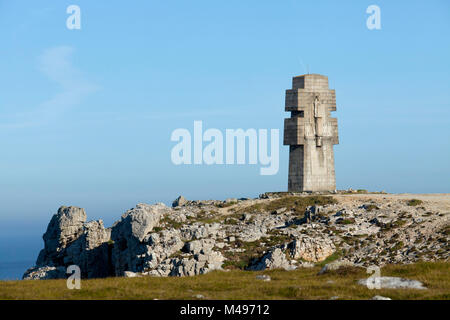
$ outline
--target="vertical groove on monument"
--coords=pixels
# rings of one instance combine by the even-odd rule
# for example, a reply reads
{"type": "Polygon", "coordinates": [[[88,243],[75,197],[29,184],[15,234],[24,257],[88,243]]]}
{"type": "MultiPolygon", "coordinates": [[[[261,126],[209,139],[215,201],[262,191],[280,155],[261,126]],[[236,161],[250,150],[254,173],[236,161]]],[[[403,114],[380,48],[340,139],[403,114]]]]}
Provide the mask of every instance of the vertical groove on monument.
{"type": "Polygon", "coordinates": [[[293,78],[292,89],[286,90],[285,111],[291,112],[291,117],[286,119],[284,123],[284,145],[289,145],[289,167],[288,190],[296,192],[307,191],[331,191],[336,189],[335,176],[333,145],[339,143],[338,136],[337,118],[331,118],[331,112],[336,110],[335,90],[328,89],[328,77],[316,74],[308,74],[293,78]]]}

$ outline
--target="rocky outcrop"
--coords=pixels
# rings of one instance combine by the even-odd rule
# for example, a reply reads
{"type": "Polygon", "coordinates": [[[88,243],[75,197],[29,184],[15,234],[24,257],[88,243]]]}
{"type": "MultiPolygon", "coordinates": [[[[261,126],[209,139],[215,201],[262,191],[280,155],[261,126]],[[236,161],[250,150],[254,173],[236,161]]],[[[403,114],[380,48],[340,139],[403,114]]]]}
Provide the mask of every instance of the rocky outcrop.
{"type": "Polygon", "coordinates": [[[163,215],[169,213],[170,209],[163,204],[149,205],[143,204],[139,204],[134,208],[129,210],[122,215],[121,220],[115,223],[111,229],[111,239],[114,244],[112,251],[112,263],[114,267],[115,275],[122,275],[126,271],[139,272],[143,270],[147,255],[147,244],[149,239],[150,233],[158,224],[163,215]]]}
{"type": "Polygon", "coordinates": [[[23,277],[25,279],[53,279],[66,277],[66,267],[70,265],[78,265],[82,272],[82,276],[88,278],[105,277],[111,274],[108,250],[109,230],[105,229],[101,220],[97,221],[86,222],[86,214],[84,209],[76,207],[68,207],[62,206],[52,218],[43,237],[44,243],[44,248],[39,254],[35,267],[26,271],[23,277]]]}
{"type": "Polygon", "coordinates": [[[269,269],[278,269],[293,270],[297,267],[291,263],[287,258],[285,253],[280,248],[276,248],[266,254],[260,259],[251,265],[247,270],[257,271],[269,269]]]}
{"type": "Polygon", "coordinates": [[[291,257],[295,259],[300,259],[309,262],[319,262],[324,260],[332,254],[333,254],[335,250],[335,246],[331,240],[326,238],[315,238],[308,236],[302,235],[289,244],[291,257]]]}
{"type": "Polygon", "coordinates": [[[44,248],[40,253],[36,264],[39,266],[58,264],[64,261],[65,250],[69,245],[80,237],[83,233],[83,227],[87,217],[84,209],[72,206],[68,207],[63,206],[58,209],[58,213],[53,216],[43,236],[44,244],[44,248]]]}
{"type": "Polygon", "coordinates": [[[60,279],[65,277],[66,275],[66,268],[61,266],[59,267],[47,266],[43,266],[45,267],[34,267],[27,270],[23,277],[24,280],[39,280],[56,279],[60,279]]]}
{"type": "Polygon", "coordinates": [[[208,251],[205,253],[199,253],[195,255],[193,259],[184,258],[182,259],[173,259],[173,267],[168,275],[175,276],[192,276],[206,273],[213,270],[221,269],[222,264],[225,259],[220,252],[212,251],[208,251]]]}
{"type": "Polygon", "coordinates": [[[51,219],[43,238],[44,244],[34,267],[26,271],[23,279],[50,279],[67,277],[66,268],[71,265],[80,266],[82,278],[92,278],[112,276],[192,276],[226,268],[238,268],[248,270],[283,269],[288,270],[314,266],[321,261],[338,259],[325,265],[320,274],[343,268],[352,267],[382,266],[386,264],[449,259],[450,248],[448,207],[425,201],[418,206],[411,206],[410,202],[393,198],[383,194],[373,199],[369,196],[350,198],[346,195],[334,195],[338,201],[318,195],[297,195],[289,193],[269,193],[259,199],[235,198],[224,201],[212,200],[186,200],[181,196],[169,207],[161,203],[152,205],[142,203],[127,211],[109,228],[105,228],[101,220],[88,222],[84,209],[76,207],[61,207],[51,219]]]}
{"type": "Polygon", "coordinates": [[[181,194],[178,198],[173,201],[172,206],[173,208],[182,206],[188,202],[181,194]]]}

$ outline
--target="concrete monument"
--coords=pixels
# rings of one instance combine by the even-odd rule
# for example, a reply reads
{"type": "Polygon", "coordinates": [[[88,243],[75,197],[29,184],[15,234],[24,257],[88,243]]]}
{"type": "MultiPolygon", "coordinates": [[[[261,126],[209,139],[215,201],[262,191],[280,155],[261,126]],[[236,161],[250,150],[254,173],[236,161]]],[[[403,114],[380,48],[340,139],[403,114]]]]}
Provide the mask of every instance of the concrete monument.
{"type": "Polygon", "coordinates": [[[307,191],[331,191],[336,189],[333,146],[338,143],[338,134],[337,119],[330,116],[330,112],[336,110],[335,90],[328,89],[328,77],[318,74],[308,74],[293,78],[292,89],[286,90],[285,111],[291,112],[291,117],[286,119],[284,125],[284,145],[289,145],[290,150],[289,163],[288,191],[298,192],[307,191]]]}

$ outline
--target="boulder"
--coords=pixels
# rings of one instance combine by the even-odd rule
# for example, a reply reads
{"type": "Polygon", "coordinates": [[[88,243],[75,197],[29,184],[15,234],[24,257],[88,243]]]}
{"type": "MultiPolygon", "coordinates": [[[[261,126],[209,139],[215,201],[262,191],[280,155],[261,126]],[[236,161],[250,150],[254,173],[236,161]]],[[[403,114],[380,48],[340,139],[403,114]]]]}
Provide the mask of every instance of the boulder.
{"type": "Polygon", "coordinates": [[[47,229],[43,236],[44,244],[44,248],[40,253],[36,265],[41,266],[57,264],[61,261],[64,253],[64,249],[74,241],[78,239],[83,233],[83,227],[87,217],[84,209],[72,206],[68,207],[62,206],[49,222],[47,229]]]}
{"type": "Polygon", "coordinates": [[[190,276],[208,273],[213,270],[220,270],[223,263],[225,259],[221,253],[216,251],[212,251],[207,254],[198,254],[194,255],[194,259],[185,258],[181,259],[173,259],[172,261],[173,267],[169,275],[174,276],[190,276]]]}
{"type": "Polygon", "coordinates": [[[286,258],[286,254],[279,248],[275,248],[264,255],[257,261],[251,264],[247,270],[258,271],[269,269],[279,269],[292,270],[296,268],[296,267],[292,265],[288,259],[286,258]]]}
{"type": "Polygon", "coordinates": [[[110,239],[110,230],[104,228],[102,219],[98,221],[92,221],[88,222],[83,225],[83,234],[69,246],[67,247],[63,261],[63,266],[76,265],[80,267],[82,278],[97,278],[106,277],[112,275],[112,271],[110,259],[110,249],[108,242],[110,239]]]}
{"type": "Polygon", "coordinates": [[[26,271],[23,277],[25,279],[47,279],[66,278],[65,270],[70,265],[76,265],[80,267],[82,278],[105,277],[111,275],[111,271],[109,257],[109,250],[107,242],[110,237],[109,230],[105,229],[101,220],[97,221],[86,222],[86,214],[84,209],[76,207],[66,207],[64,206],[59,208],[57,213],[52,218],[43,237],[44,241],[44,247],[41,251],[36,262],[36,267],[26,271]]]}
{"type": "Polygon", "coordinates": [[[250,224],[240,229],[239,235],[239,239],[245,242],[253,242],[258,240],[262,237],[266,235],[267,229],[263,226],[254,224],[250,224]]]}
{"type": "Polygon", "coordinates": [[[142,274],[129,271],[124,271],[124,277],[131,278],[137,277],[141,277],[142,275],[142,274]]]}
{"type": "Polygon", "coordinates": [[[179,197],[172,202],[172,207],[178,207],[182,206],[188,202],[181,194],[179,197]]]}
{"type": "Polygon", "coordinates": [[[212,249],[215,245],[215,240],[213,239],[203,239],[199,240],[194,240],[186,243],[183,249],[184,252],[195,254],[199,254],[200,253],[205,254],[211,251],[212,249]]]}
{"type": "Polygon", "coordinates": [[[378,295],[377,295],[373,297],[372,296],[371,300],[392,300],[391,298],[378,295]]]}
{"type": "MultiPolygon", "coordinates": [[[[181,240],[180,231],[173,229],[168,230],[164,230],[158,233],[151,233],[148,238],[146,245],[146,252],[141,256],[144,262],[143,265],[143,271],[149,271],[158,267],[159,264],[170,257],[172,255],[180,251],[183,247],[186,244],[181,240]]],[[[166,271],[162,272],[165,273],[166,271]]]]}
{"type": "Polygon", "coordinates": [[[223,230],[221,230],[221,225],[218,223],[206,224],[202,224],[197,222],[189,225],[185,225],[180,229],[182,238],[188,241],[206,238],[224,238],[225,234],[223,230]]]}
{"type": "Polygon", "coordinates": [[[122,215],[121,220],[113,225],[111,231],[111,238],[114,242],[112,253],[112,263],[114,266],[114,273],[119,276],[123,275],[124,271],[141,272],[144,266],[145,258],[147,251],[147,244],[145,240],[149,239],[149,235],[154,227],[158,226],[160,219],[166,214],[170,213],[171,209],[161,203],[153,205],[139,204],[134,208],[129,210],[122,215]]]}
{"type": "Polygon", "coordinates": [[[337,270],[342,267],[354,267],[355,265],[355,264],[349,261],[345,260],[338,260],[327,264],[324,266],[322,268],[319,272],[318,274],[320,275],[328,272],[337,270]]]}
{"type": "Polygon", "coordinates": [[[325,260],[329,256],[334,253],[335,247],[333,243],[330,239],[324,238],[313,238],[309,236],[303,235],[294,240],[288,245],[290,250],[291,257],[294,259],[301,259],[308,262],[319,262],[325,260]]]}

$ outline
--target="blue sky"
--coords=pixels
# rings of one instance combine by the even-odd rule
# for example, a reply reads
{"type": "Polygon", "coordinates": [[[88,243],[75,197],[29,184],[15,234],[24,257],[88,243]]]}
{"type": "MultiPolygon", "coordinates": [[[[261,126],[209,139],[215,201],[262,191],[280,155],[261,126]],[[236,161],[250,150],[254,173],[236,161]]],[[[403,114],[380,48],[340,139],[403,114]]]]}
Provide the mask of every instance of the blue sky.
{"type": "Polygon", "coordinates": [[[0,151],[0,257],[4,256],[9,236],[33,236],[39,249],[42,245],[39,238],[53,213],[62,205],[74,205],[86,208],[89,219],[103,218],[108,226],[136,202],[170,202],[180,194],[192,199],[200,199],[255,196],[266,191],[278,191],[287,189],[288,148],[280,144],[280,170],[276,176],[260,176],[258,165],[174,166],[170,159],[170,152],[175,143],[170,141],[171,132],[177,128],[193,129],[193,120],[202,120],[205,129],[250,128],[283,129],[285,90],[291,87],[291,77],[309,72],[328,75],[331,88],[336,88],[340,142],[335,148],[337,187],[419,193],[450,192],[450,5],[448,1],[210,1],[0,1],[0,151]],[[66,29],[67,8],[71,3],[81,7],[81,30],[66,29]],[[381,30],[368,30],[366,9],[371,3],[381,7],[381,30]]]}

